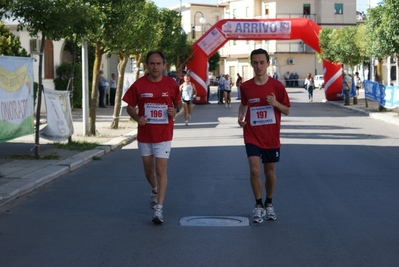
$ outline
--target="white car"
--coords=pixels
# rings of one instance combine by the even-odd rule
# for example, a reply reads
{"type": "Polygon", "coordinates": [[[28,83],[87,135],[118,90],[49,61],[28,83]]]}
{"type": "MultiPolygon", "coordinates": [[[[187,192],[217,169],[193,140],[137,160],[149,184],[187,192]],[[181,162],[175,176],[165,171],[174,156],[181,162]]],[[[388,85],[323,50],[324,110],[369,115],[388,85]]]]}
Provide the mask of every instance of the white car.
{"type": "Polygon", "coordinates": [[[324,75],[315,75],[314,78],[314,83],[315,89],[318,88],[320,89],[324,88],[324,75]]]}

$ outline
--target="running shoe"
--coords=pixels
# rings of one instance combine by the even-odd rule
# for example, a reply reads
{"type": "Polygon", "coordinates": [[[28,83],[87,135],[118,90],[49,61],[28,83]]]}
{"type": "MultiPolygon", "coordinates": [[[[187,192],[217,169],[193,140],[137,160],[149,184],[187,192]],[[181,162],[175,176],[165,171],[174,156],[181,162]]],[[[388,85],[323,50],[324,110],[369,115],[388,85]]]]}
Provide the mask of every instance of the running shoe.
{"type": "Polygon", "coordinates": [[[265,219],[268,220],[273,220],[273,221],[277,219],[276,215],[274,211],[273,205],[266,205],[266,214],[265,219]]]}
{"type": "Polygon", "coordinates": [[[157,194],[151,193],[151,197],[150,204],[151,209],[155,209],[156,205],[158,204],[157,199],[157,194]]]}
{"type": "Polygon", "coordinates": [[[259,224],[263,222],[263,219],[266,213],[265,209],[260,205],[256,205],[254,209],[253,210],[252,222],[255,223],[259,224]]]}
{"type": "Polygon", "coordinates": [[[191,120],[191,116],[192,115],[188,114],[188,120],[191,120]]]}
{"type": "Polygon", "coordinates": [[[157,207],[155,207],[155,210],[154,215],[152,219],[152,222],[156,224],[162,224],[163,222],[163,220],[162,209],[161,209],[157,207]]]}
{"type": "Polygon", "coordinates": [[[188,126],[188,120],[186,120],[185,123],[186,126],[188,126]]]}

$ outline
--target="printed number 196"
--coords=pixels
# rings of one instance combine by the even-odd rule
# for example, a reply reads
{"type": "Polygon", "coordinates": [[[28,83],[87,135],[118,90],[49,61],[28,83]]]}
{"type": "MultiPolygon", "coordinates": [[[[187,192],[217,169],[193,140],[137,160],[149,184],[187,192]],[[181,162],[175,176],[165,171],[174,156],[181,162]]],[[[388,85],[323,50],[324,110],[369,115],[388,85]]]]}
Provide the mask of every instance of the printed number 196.
{"type": "Polygon", "coordinates": [[[151,117],[155,118],[160,117],[162,117],[162,110],[151,110],[151,117]]]}

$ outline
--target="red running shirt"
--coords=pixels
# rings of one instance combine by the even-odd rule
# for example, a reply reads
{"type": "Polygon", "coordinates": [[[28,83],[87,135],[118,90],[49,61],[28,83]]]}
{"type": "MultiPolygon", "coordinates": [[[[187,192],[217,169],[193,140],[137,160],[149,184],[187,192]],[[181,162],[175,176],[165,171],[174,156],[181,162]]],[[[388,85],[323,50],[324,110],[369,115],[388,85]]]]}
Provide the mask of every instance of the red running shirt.
{"type": "Polygon", "coordinates": [[[149,81],[147,76],[143,76],[133,83],[126,92],[123,97],[123,100],[130,106],[134,107],[138,106],[138,114],[140,117],[146,115],[148,122],[143,126],[138,126],[137,141],[145,143],[156,143],[168,141],[171,141],[173,137],[173,129],[174,123],[173,118],[167,115],[167,108],[172,107],[181,101],[181,95],[176,81],[169,77],[163,76],[161,81],[157,82],[153,82],[149,81]]]}
{"type": "Polygon", "coordinates": [[[277,109],[267,103],[267,96],[274,93],[277,101],[286,106],[290,107],[290,101],[286,89],[280,81],[270,78],[268,80],[264,85],[256,85],[253,78],[241,84],[241,103],[247,107],[247,110],[245,120],[248,123],[243,127],[244,135],[244,144],[252,144],[264,149],[276,149],[280,147],[280,138],[281,112],[277,109]]]}

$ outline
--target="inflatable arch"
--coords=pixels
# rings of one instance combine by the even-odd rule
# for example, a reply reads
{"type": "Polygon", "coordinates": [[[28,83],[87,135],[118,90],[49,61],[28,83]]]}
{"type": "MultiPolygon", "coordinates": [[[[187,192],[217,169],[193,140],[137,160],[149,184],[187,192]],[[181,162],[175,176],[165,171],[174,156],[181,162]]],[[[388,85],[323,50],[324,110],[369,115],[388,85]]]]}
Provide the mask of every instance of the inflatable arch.
{"type": "MultiPolygon", "coordinates": [[[[208,59],[222,47],[228,40],[279,40],[300,39],[317,52],[320,53],[318,33],[322,28],[313,21],[305,18],[287,18],[285,19],[225,19],[217,22],[192,45],[193,50],[192,59],[187,65],[187,71],[197,88],[197,96],[194,103],[207,103],[208,59]]],[[[323,69],[325,85],[325,94],[327,100],[337,100],[341,99],[342,87],[342,74],[341,65],[334,64],[330,62],[323,60],[323,69]]]]}

